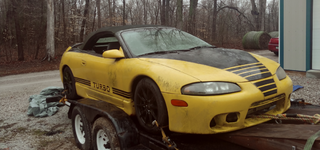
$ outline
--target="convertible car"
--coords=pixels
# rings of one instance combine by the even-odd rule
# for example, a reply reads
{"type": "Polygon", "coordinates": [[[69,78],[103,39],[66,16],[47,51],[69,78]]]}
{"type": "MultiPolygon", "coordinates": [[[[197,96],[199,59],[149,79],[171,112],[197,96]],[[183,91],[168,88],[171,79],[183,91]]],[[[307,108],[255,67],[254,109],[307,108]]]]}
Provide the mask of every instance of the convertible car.
{"type": "Polygon", "coordinates": [[[144,26],[130,26],[108,27],[102,28],[89,35],[82,44],[77,44],[66,49],[62,57],[60,67],[61,80],[67,92],[67,98],[74,99],[82,97],[106,101],[115,105],[132,117],[136,117],[141,127],[150,132],[159,132],[158,128],[151,123],[155,120],[163,127],[168,126],[170,131],[183,133],[202,134],[212,134],[232,131],[259,124],[269,120],[264,118],[254,118],[249,115],[264,114],[279,114],[285,112],[290,106],[290,95],[292,91],[292,82],[278,63],[261,56],[253,54],[240,50],[218,48],[190,34],[175,28],[162,26],[142,25],[144,26]]]}

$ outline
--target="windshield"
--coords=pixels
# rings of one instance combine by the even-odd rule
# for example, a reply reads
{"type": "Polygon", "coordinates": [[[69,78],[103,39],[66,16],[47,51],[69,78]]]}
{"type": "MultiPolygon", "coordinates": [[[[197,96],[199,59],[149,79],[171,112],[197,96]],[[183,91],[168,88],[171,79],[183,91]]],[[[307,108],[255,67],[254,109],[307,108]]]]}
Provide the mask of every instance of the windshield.
{"type": "Polygon", "coordinates": [[[182,50],[187,50],[196,47],[210,47],[213,46],[192,35],[183,31],[173,28],[147,28],[143,29],[137,29],[125,31],[121,34],[125,42],[129,48],[132,53],[136,56],[157,52],[162,52],[182,50]]]}

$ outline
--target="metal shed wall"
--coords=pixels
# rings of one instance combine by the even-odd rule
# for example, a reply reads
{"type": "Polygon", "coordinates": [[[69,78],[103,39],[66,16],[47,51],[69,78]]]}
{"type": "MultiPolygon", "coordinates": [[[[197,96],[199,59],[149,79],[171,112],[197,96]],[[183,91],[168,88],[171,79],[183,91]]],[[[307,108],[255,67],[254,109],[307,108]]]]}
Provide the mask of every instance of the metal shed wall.
{"type": "Polygon", "coordinates": [[[318,0],[314,0],[313,3],[313,24],[312,41],[312,69],[320,70],[320,1],[318,0]]]}
{"type": "Polygon", "coordinates": [[[283,35],[283,39],[280,38],[280,42],[284,45],[279,47],[284,49],[280,52],[284,52],[280,58],[280,59],[284,59],[279,61],[283,63],[282,66],[287,70],[306,71],[306,1],[302,0],[282,0],[283,7],[282,5],[283,11],[283,26],[282,30],[283,35]]]}

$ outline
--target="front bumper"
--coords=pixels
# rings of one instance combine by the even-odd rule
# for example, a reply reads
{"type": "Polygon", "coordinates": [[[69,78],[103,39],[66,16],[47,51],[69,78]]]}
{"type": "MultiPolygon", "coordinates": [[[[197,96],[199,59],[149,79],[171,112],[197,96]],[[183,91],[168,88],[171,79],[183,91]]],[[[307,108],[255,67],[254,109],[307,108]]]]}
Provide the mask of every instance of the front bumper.
{"type": "Polygon", "coordinates": [[[232,131],[255,125],[268,121],[271,119],[259,118],[248,118],[247,114],[253,110],[253,105],[261,105],[262,108],[267,105],[269,106],[272,102],[276,104],[275,108],[265,113],[268,114],[280,114],[286,111],[290,106],[290,95],[292,91],[292,80],[287,76],[284,80],[279,81],[276,76],[273,76],[274,81],[277,85],[278,92],[265,98],[262,93],[252,82],[238,83],[238,84],[243,90],[240,92],[230,94],[211,96],[196,96],[172,94],[168,93],[162,93],[167,105],[169,120],[169,129],[174,132],[198,134],[212,134],[232,131]],[[171,99],[182,100],[188,103],[188,107],[176,107],[171,104],[171,99]],[[237,119],[236,121],[227,121],[228,114],[236,115],[237,119]]]}

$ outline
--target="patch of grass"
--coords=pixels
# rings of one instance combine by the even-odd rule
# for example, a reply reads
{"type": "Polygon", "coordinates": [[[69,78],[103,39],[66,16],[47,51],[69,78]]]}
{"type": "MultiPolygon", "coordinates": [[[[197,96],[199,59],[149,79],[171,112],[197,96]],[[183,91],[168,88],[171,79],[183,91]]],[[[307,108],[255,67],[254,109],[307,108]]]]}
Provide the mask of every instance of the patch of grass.
{"type": "Polygon", "coordinates": [[[52,140],[39,140],[39,144],[38,142],[39,146],[39,147],[43,148],[47,146],[52,142],[55,142],[52,140]]]}
{"type": "Polygon", "coordinates": [[[25,127],[18,127],[20,128],[16,128],[15,131],[21,133],[26,131],[28,129],[25,127]]]}
{"type": "Polygon", "coordinates": [[[43,131],[38,129],[37,130],[33,130],[32,133],[34,135],[39,136],[43,135],[47,133],[47,131],[43,131]]]}

